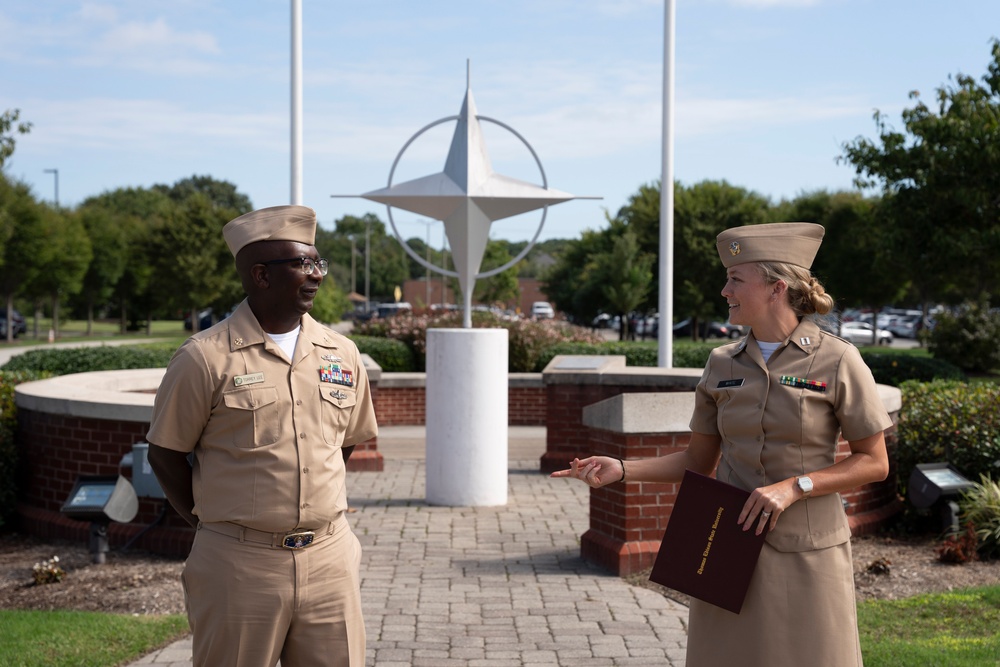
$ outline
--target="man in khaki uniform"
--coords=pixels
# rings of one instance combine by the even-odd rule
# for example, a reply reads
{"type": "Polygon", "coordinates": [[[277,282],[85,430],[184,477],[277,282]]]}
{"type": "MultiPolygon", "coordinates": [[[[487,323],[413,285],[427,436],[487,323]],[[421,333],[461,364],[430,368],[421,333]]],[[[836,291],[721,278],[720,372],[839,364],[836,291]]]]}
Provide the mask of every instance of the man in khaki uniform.
{"type": "Polygon", "coordinates": [[[252,212],[228,222],[223,231],[248,297],[228,319],[190,338],[175,354],[158,389],[149,434],[149,461],[173,507],[198,530],[182,575],[194,645],[194,665],[205,667],[272,667],[280,660],[283,667],[362,666],[365,660],[365,632],[361,609],[359,571],[361,548],[344,515],[347,506],[345,464],[354,446],[378,434],[368,379],[357,348],[350,340],[318,324],[308,313],[328,265],[314,248],[316,217],[311,208],[281,205],[252,212]]]}

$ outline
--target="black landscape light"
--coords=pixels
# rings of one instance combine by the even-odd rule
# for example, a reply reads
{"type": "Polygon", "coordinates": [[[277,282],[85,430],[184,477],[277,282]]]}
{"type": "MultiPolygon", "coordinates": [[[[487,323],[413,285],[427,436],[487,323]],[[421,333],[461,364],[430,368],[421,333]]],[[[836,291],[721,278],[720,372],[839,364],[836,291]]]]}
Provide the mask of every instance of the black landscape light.
{"type": "Polygon", "coordinates": [[[89,545],[94,563],[105,563],[108,549],[107,528],[111,521],[127,523],[134,519],[138,511],[138,498],[130,482],[122,476],[79,476],[68,498],[60,509],[61,513],[70,518],[91,523],[89,545]]]}
{"type": "Polygon", "coordinates": [[[954,534],[958,532],[958,505],[953,499],[961,495],[963,491],[974,486],[974,483],[963,476],[948,463],[926,463],[917,465],[911,473],[908,486],[908,497],[915,507],[923,509],[938,505],[941,510],[944,528],[954,534]]]}

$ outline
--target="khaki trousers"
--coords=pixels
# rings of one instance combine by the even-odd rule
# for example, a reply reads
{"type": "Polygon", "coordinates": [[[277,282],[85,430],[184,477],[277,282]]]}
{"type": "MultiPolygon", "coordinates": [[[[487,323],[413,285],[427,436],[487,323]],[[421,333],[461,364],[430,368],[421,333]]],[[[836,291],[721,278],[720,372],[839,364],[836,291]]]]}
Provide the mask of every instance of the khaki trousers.
{"type": "Polygon", "coordinates": [[[364,667],[366,634],[361,607],[359,571],[362,548],[343,515],[331,526],[329,535],[317,535],[315,543],[304,549],[292,550],[253,543],[199,528],[182,576],[189,620],[193,634],[194,667],[274,667],[280,658],[282,667],[364,667]]]}

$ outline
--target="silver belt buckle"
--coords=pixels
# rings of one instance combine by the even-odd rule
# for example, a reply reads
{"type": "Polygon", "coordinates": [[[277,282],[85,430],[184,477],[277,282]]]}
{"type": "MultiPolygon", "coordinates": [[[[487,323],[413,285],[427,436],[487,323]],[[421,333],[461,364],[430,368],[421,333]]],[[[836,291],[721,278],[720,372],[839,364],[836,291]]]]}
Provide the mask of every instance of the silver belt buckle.
{"type": "Polygon", "coordinates": [[[315,531],[300,531],[289,533],[284,536],[281,547],[293,550],[300,549],[307,547],[314,541],[315,535],[315,531]]]}

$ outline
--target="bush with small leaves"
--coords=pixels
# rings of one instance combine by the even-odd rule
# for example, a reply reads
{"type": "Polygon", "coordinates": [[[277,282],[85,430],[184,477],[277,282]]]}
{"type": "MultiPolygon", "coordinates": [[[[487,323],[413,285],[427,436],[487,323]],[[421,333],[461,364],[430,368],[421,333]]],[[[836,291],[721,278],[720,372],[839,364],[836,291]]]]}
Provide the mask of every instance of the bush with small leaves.
{"type": "Polygon", "coordinates": [[[974,526],[978,544],[978,553],[983,559],[1000,558],[1000,483],[995,482],[988,476],[982,475],[979,482],[964,492],[960,504],[962,517],[970,526],[974,526]]]}

